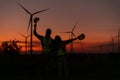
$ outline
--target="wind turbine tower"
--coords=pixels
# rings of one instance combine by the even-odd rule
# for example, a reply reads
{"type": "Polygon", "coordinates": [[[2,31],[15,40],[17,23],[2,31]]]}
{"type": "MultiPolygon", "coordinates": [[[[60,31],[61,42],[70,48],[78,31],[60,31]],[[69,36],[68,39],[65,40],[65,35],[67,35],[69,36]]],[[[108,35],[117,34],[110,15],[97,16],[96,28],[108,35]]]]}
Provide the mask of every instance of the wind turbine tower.
{"type": "Polygon", "coordinates": [[[80,42],[80,45],[81,53],[83,53],[83,42],[80,42]]]}
{"type": "Polygon", "coordinates": [[[30,34],[30,51],[31,55],[33,51],[32,48],[32,40],[33,36],[32,38],[33,26],[33,16],[37,14],[48,10],[50,8],[46,9],[32,13],[30,12],[19,3],[17,4],[30,15],[29,24],[28,23],[28,28],[27,33],[29,29],[29,27],[31,27],[30,34]]]}
{"type": "Polygon", "coordinates": [[[103,52],[103,45],[99,45],[99,47],[102,54],[103,52]]]}
{"type": "Polygon", "coordinates": [[[21,36],[25,38],[25,51],[27,54],[27,38],[31,36],[30,35],[26,36],[24,35],[19,33],[21,36]]]}

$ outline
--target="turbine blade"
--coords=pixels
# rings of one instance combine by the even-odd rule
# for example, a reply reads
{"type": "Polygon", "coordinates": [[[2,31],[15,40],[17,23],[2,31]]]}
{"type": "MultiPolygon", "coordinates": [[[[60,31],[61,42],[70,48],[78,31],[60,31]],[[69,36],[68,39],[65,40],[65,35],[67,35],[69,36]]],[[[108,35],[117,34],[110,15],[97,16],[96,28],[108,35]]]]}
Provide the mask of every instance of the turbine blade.
{"type": "Polygon", "coordinates": [[[33,13],[34,14],[32,15],[37,14],[41,12],[43,12],[49,10],[49,9],[50,8],[46,9],[33,13]]]}
{"type": "Polygon", "coordinates": [[[117,35],[113,37],[115,37],[115,38],[119,36],[117,35]]]}
{"type": "Polygon", "coordinates": [[[73,28],[72,31],[73,32],[77,25],[77,23],[76,23],[73,28]]]}
{"type": "Polygon", "coordinates": [[[31,24],[32,16],[31,16],[29,20],[27,32],[28,32],[29,28],[31,24]]]}
{"type": "Polygon", "coordinates": [[[23,34],[19,33],[21,36],[25,37],[23,34]]]}
{"type": "Polygon", "coordinates": [[[73,37],[76,37],[74,33],[73,32],[71,33],[73,37]]]}
{"type": "Polygon", "coordinates": [[[60,32],[63,33],[72,33],[69,31],[67,32],[60,32]]]}
{"type": "Polygon", "coordinates": [[[27,38],[31,36],[29,35],[25,37],[27,37],[27,38]]]}
{"type": "Polygon", "coordinates": [[[32,14],[19,3],[18,4],[19,6],[24,9],[27,13],[31,15],[32,14]]]}

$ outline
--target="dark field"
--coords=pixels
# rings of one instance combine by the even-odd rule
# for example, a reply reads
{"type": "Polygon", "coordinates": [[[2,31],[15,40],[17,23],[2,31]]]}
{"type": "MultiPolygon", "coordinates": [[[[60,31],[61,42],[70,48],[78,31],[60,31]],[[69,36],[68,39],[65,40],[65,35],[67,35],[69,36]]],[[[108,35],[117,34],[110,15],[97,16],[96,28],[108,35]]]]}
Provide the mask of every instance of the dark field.
{"type": "MultiPolygon", "coordinates": [[[[67,54],[68,63],[69,75],[69,79],[72,80],[107,80],[111,79],[113,80],[120,79],[120,54],[86,54],[69,54],[68,56],[67,54]]],[[[34,80],[43,80],[42,78],[42,74],[41,69],[42,71],[41,64],[41,55],[0,55],[0,80],[34,80]]],[[[48,77],[49,79],[50,80],[57,80],[56,77],[56,68],[53,68],[53,71],[50,72],[48,77]]]]}

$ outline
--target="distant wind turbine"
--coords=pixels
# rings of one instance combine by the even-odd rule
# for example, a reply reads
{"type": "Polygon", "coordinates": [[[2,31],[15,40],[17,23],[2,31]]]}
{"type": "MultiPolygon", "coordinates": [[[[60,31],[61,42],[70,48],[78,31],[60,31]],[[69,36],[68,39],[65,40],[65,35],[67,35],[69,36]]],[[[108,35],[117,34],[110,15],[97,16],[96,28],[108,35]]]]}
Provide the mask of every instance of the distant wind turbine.
{"type": "Polygon", "coordinates": [[[27,38],[31,36],[30,35],[26,36],[20,33],[19,33],[21,36],[25,38],[25,51],[27,54],[27,38]]]}
{"type": "Polygon", "coordinates": [[[83,42],[75,42],[73,43],[80,44],[80,48],[79,49],[82,54],[84,50],[84,46],[83,48],[84,45],[83,42]]]}
{"type": "Polygon", "coordinates": [[[120,47],[120,41],[119,43],[120,37],[120,29],[119,27],[117,36],[114,37],[118,37],[118,55],[120,53],[120,49],[119,51],[120,47]]]}
{"type": "Polygon", "coordinates": [[[33,27],[32,29],[33,23],[33,17],[34,15],[48,10],[50,8],[46,9],[32,13],[31,13],[19,3],[18,4],[19,6],[27,12],[30,16],[28,27],[27,32],[28,32],[30,25],[31,27],[30,40],[30,49],[31,51],[30,51],[32,55],[32,36],[33,27]]]}
{"type": "Polygon", "coordinates": [[[99,45],[98,47],[100,48],[101,53],[103,53],[103,45],[99,45]]]}
{"type": "MultiPolygon", "coordinates": [[[[78,23],[75,23],[75,24],[72,29],[71,31],[63,32],[61,33],[69,33],[71,37],[72,40],[74,38],[72,37],[76,37],[75,36],[74,32],[73,32],[76,27],[78,23]]],[[[71,53],[73,53],[73,42],[71,42],[71,53]]]]}
{"type": "Polygon", "coordinates": [[[114,38],[111,34],[112,42],[112,51],[114,54],[114,38]]]}
{"type": "Polygon", "coordinates": [[[113,37],[118,39],[118,53],[120,53],[120,49],[119,51],[120,47],[120,41],[119,43],[120,37],[120,29],[119,27],[117,35],[113,37]]]}

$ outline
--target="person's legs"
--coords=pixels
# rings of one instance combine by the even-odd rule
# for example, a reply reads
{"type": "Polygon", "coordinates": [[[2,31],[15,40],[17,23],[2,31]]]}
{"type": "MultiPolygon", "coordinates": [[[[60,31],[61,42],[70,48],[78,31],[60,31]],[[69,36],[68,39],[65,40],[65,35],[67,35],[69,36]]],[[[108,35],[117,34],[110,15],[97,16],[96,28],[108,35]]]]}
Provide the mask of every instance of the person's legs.
{"type": "Polygon", "coordinates": [[[63,69],[64,73],[64,80],[68,80],[69,79],[69,75],[68,64],[66,57],[64,57],[63,60],[63,67],[64,71],[63,69]]]}
{"type": "Polygon", "coordinates": [[[42,65],[41,63],[42,67],[41,65],[42,69],[41,67],[42,74],[41,72],[43,79],[43,80],[47,80],[48,76],[47,71],[48,70],[47,67],[48,69],[47,62],[47,56],[43,54],[42,57],[42,65]]]}
{"type": "Polygon", "coordinates": [[[63,67],[62,58],[60,57],[58,57],[57,62],[57,80],[63,80],[63,67]]]}

